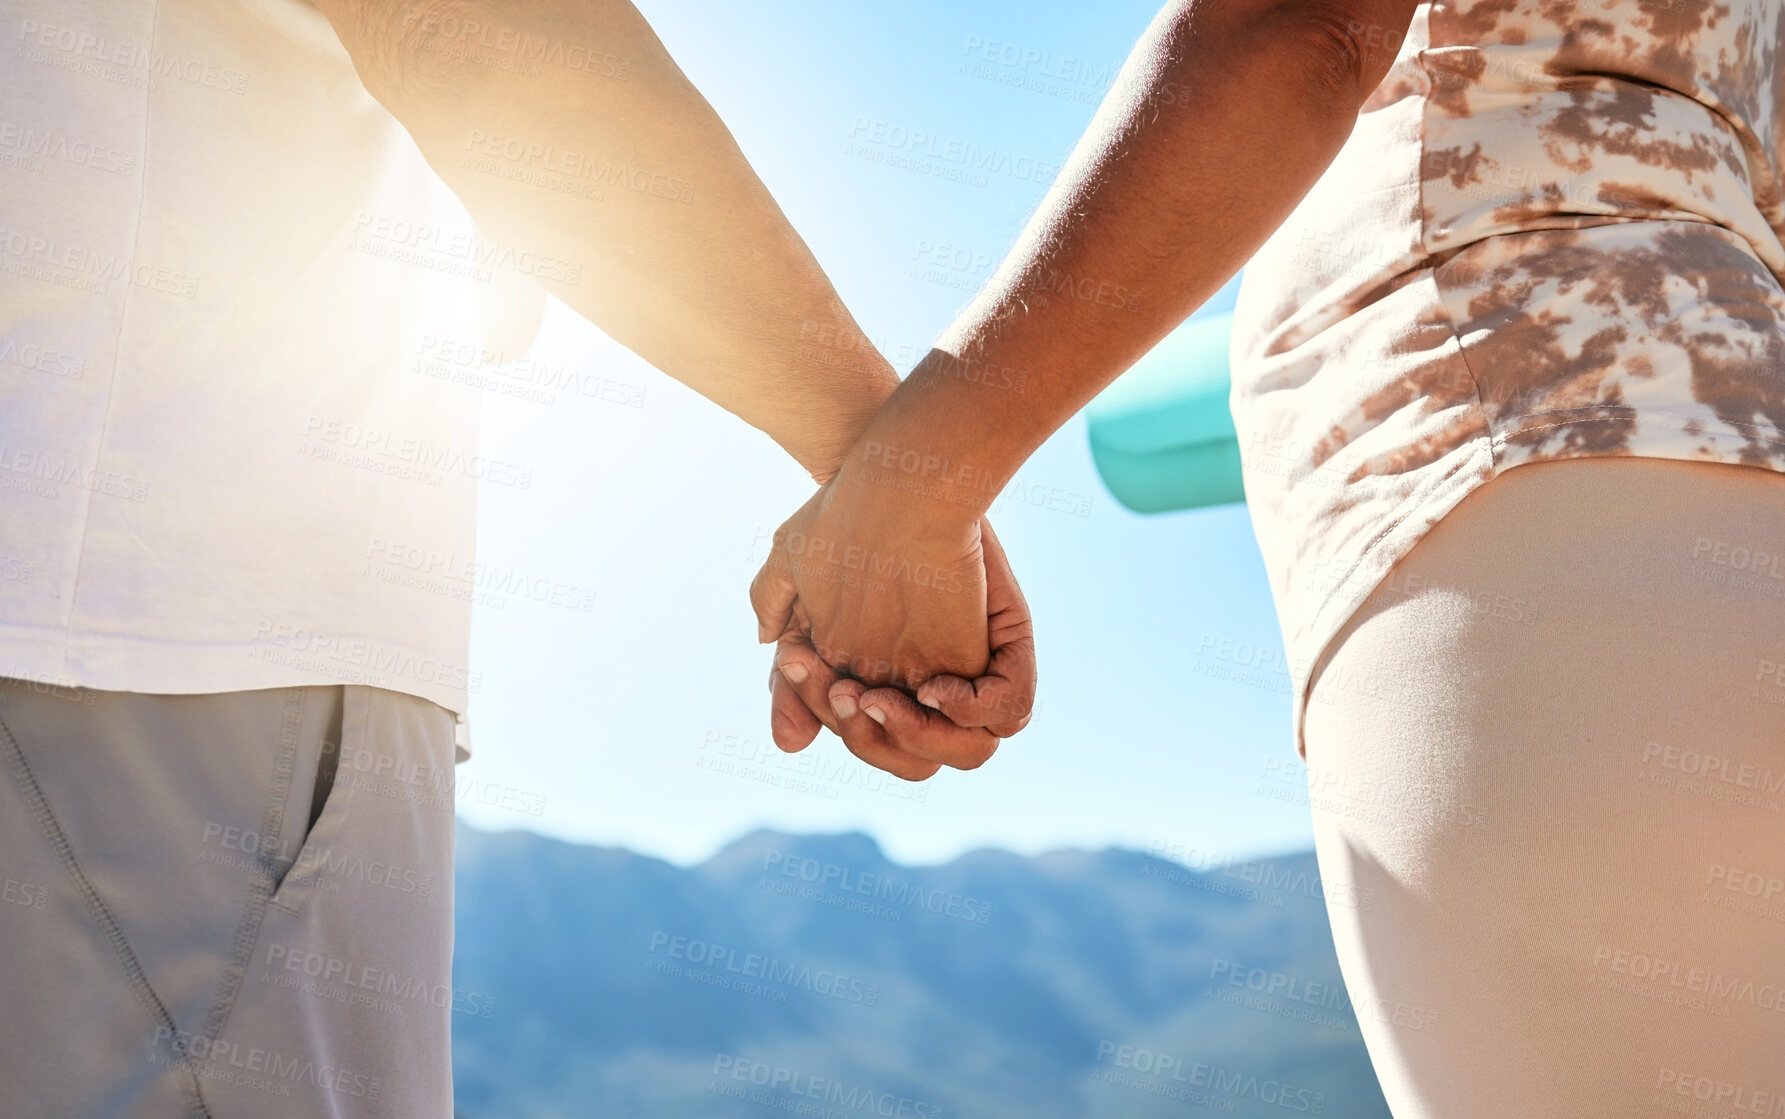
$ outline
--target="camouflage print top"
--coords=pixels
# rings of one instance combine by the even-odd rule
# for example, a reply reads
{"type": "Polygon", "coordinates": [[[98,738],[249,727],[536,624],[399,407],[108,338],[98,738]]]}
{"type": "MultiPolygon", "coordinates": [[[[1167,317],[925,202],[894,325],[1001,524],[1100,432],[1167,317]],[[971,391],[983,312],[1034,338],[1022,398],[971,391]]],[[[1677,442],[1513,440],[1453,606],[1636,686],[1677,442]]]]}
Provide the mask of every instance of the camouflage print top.
{"type": "Polygon", "coordinates": [[[1785,82],[1775,65],[1785,42],[1785,2],[1771,0],[1446,0],[1421,5],[1410,28],[1368,33],[1396,58],[1334,164],[1249,265],[1236,312],[1231,402],[1242,445],[1249,504],[1281,619],[1292,676],[1294,741],[1305,757],[1302,724],[1310,669],[1345,620],[1437,520],[1487,479],[1522,463],[1589,455],[1629,455],[1785,468],[1785,213],[1777,155],[1785,125],[1785,82]]]}

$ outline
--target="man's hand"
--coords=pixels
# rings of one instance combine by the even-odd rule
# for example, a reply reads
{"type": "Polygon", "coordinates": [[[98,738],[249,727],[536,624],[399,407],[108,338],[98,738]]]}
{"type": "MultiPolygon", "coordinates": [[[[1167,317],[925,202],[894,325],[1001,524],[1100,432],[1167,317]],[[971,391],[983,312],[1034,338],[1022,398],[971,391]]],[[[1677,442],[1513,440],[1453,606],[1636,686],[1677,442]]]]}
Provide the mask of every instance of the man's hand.
{"type": "Polygon", "coordinates": [[[861,473],[846,469],[778,530],[774,550],[751,587],[761,640],[778,644],[771,719],[775,740],[785,751],[804,749],[823,725],[839,735],[858,758],[907,780],[923,780],[945,765],[970,770],[988,759],[999,741],[1026,726],[1032,709],[1036,669],[1031,618],[998,541],[982,519],[948,527],[949,518],[931,518],[926,528],[902,519],[885,493],[864,493],[861,473]],[[926,706],[915,704],[902,688],[913,689],[926,706]]]}

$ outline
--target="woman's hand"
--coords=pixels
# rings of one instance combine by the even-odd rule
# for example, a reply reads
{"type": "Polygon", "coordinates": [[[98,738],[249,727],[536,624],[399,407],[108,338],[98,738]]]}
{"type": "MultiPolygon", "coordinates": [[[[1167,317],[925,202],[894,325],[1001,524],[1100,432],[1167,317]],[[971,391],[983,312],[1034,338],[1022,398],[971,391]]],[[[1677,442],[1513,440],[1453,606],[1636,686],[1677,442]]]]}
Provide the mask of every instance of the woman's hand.
{"type": "Polygon", "coordinates": [[[1022,729],[1032,709],[1035,671],[1032,625],[1024,600],[989,524],[968,513],[959,517],[887,484],[886,476],[846,467],[785,523],[751,591],[762,641],[778,643],[777,671],[772,678],[774,738],[783,749],[798,750],[809,744],[821,724],[835,731],[861,760],[910,780],[922,780],[944,765],[967,769],[984,763],[1001,738],[1022,729]],[[915,690],[928,706],[919,706],[900,688],[915,690]]]}
{"type": "Polygon", "coordinates": [[[794,619],[796,609],[824,661],[869,684],[896,684],[912,689],[933,674],[978,676],[989,660],[984,562],[978,517],[937,517],[927,501],[914,502],[877,492],[879,475],[845,467],[777,530],[771,554],[751,586],[751,597],[759,619],[759,640],[776,641],[794,619]]]}

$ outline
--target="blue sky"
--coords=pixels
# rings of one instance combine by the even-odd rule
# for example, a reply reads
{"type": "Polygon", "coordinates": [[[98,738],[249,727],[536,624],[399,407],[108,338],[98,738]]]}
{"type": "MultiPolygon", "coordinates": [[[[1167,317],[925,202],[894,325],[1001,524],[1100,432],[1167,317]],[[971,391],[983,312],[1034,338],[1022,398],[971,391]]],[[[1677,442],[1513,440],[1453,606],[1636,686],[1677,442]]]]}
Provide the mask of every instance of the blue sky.
{"type": "MultiPolygon", "coordinates": [[[[992,515],[1035,613],[1042,672],[1036,721],[983,768],[905,787],[858,763],[827,733],[797,759],[777,754],[767,732],[768,649],[757,645],[746,591],[772,531],[811,492],[810,480],[766,438],[661,374],[555,303],[531,357],[612,379],[616,400],[562,393],[550,404],[485,393],[484,452],[534,468],[529,489],[486,487],[479,495],[479,560],[595,591],[592,610],[509,597],[475,612],[472,667],[481,680],[471,706],[477,756],[459,770],[462,817],[481,827],[530,829],[692,862],[758,825],[797,831],[868,831],[899,861],[936,862],[981,845],[1026,852],[1114,844],[1156,850],[1195,863],[1312,845],[1298,762],[1289,739],[1288,676],[1267,667],[1244,684],[1212,674],[1258,659],[1282,665],[1280,633],[1249,521],[1242,507],[1143,518],[1120,509],[1095,476],[1082,419],[1071,421],[1030,461],[992,515]]],[[[717,6],[709,0],[639,0],[672,53],[720,113],[869,334],[904,373],[989,274],[1028,218],[1156,6],[1146,2],[838,4],[807,0],[717,6]],[[951,140],[1007,152],[1010,171],[962,179],[913,148],[944,152],[951,140]]]]}

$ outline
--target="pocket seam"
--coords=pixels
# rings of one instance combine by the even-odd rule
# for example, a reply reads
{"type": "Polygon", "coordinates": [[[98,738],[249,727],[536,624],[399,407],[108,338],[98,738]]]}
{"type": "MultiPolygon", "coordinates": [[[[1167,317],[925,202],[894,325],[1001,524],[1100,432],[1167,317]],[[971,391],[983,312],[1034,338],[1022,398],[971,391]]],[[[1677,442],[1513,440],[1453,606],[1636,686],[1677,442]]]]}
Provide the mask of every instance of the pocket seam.
{"type": "MultiPolygon", "coordinates": [[[[310,828],[291,865],[268,899],[268,904],[289,915],[298,916],[301,900],[320,877],[322,862],[316,853],[327,851],[337,840],[352,802],[354,789],[342,783],[343,770],[338,761],[335,776],[314,827],[310,828]]],[[[343,688],[341,741],[337,743],[338,757],[344,760],[348,755],[348,743],[363,743],[369,712],[352,687],[343,688]]]]}
{"type": "MultiPolygon", "coordinates": [[[[213,1039],[221,1037],[234,1008],[263,923],[266,908],[275,894],[275,865],[271,856],[263,856],[249,891],[248,901],[224,964],[220,982],[207,1013],[203,1036],[213,1039]]],[[[291,779],[303,726],[308,688],[297,686],[286,689],[278,730],[279,749],[274,762],[274,780],[262,818],[262,835],[283,836],[291,779]]]]}

